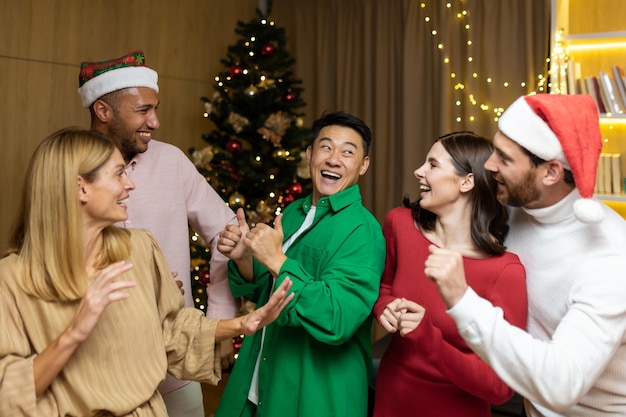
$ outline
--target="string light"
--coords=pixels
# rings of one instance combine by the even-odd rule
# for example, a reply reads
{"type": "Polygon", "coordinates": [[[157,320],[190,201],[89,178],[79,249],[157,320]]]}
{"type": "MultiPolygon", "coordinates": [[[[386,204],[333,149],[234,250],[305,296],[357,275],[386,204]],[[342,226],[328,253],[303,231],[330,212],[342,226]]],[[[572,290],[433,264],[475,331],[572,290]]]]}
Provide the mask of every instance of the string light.
{"type": "MultiPolygon", "coordinates": [[[[453,89],[463,95],[463,99],[455,102],[458,114],[454,117],[458,124],[465,121],[473,122],[480,119],[471,114],[466,117],[462,117],[463,113],[468,114],[473,109],[490,114],[494,121],[498,120],[503,111],[503,107],[490,105],[482,98],[477,99],[475,93],[471,91],[471,86],[459,79],[459,72],[452,68],[450,56],[446,55],[446,44],[439,36],[439,31],[431,15],[426,15],[423,21],[430,25],[430,32],[437,48],[441,53],[442,62],[449,67],[449,78],[454,81],[453,89]],[[469,109],[462,103],[469,103],[469,109]]],[[[471,26],[467,20],[469,16],[469,12],[465,6],[466,0],[458,0],[454,8],[452,2],[446,2],[445,8],[451,11],[465,30],[467,55],[464,59],[471,67],[476,61],[471,53],[474,43],[471,37],[471,26]]],[[[468,68],[468,72],[474,80],[488,84],[496,83],[506,88],[522,88],[522,94],[527,94],[525,81],[515,82],[508,80],[495,80],[494,77],[482,75],[477,71],[468,68]]],[[[546,77],[540,73],[536,78],[537,90],[529,93],[544,92],[546,85],[546,77]]],[[[420,3],[420,7],[428,13],[427,8],[431,4],[425,1],[420,3]]]]}

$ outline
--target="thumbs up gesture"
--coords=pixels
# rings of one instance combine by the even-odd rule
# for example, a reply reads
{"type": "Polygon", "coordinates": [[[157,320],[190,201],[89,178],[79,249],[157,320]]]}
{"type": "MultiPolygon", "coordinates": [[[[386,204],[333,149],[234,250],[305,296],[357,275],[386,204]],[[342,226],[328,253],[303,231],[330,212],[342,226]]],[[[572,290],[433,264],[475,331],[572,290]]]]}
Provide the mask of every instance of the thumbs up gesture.
{"type": "Polygon", "coordinates": [[[243,242],[243,237],[249,232],[249,228],[245,216],[244,208],[239,208],[236,213],[237,221],[238,225],[228,224],[222,232],[220,232],[217,244],[217,249],[227,257],[236,261],[240,259],[246,255],[246,248],[243,242]]]}
{"type": "Polygon", "coordinates": [[[243,240],[245,247],[249,249],[254,257],[262,264],[266,266],[273,275],[277,276],[283,263],[287,258],[282,251],[282,244],[284,236],[282,226],[282,214],[279,214],[275,219],[273,227],[263,223],[258,224],[246,234],[243,240]]]}

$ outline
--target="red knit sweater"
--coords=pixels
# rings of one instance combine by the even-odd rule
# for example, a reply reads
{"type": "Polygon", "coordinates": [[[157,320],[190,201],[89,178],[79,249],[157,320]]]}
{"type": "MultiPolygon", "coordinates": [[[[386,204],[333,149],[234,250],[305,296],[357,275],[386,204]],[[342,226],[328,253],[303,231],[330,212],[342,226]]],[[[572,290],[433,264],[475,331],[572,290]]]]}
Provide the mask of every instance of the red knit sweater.
{"type": "MultiPolygon", "coordinates": [[[[429,242],[414,225],[410,208],[397,208],[388,213],[383,229],[387,244],[387,257],[378,300],[374,308],[375,318],[379,317],[387,305],[396,298],[404,297],[425,307],[426,313],[420,325],[406,337],[395,334],[382,359],[377,376],[374,417],[406,416],[437,417],[461,416],[466,417],[481,417],[490,416],[490,403],[498,404],[507,401],[514,393],[497,376],[489,366],[470,350],[459,334],[454,322],[448,315],[435,284],[424,276],[424,263],[428,255],[429,242]]],[[[503,309],[505,318],[512,324],[525,329],[527,314],[527,302],[524,269],[516,255],[508,252],[502,255],[482,259],[464,258],[464,268],[468,285],[481,296],[503,309]]]]}

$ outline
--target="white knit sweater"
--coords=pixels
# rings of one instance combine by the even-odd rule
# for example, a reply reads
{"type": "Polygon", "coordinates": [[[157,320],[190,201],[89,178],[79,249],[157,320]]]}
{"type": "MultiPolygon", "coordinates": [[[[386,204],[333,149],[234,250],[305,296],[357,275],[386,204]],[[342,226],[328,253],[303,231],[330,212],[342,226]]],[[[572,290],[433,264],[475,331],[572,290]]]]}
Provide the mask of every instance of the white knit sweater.
{"type": "Polygon", "coordinates": [[[626,416],[626,221],[605,205],[606,219],[600,224],[583,224],[573,216],[572,204],[580,195],[576,190],[556,205],[541,209],[513,209],[511,215],[511,231],[506,242],[509,250],[517,254],[526,268],[529,306],[528,333],[509,325],[502,317],[502,312],[469,289],[461,301],[448,311],[467,343],[494,368],[504,381],[526,398],[526,411],[529,416],[585,416],[626,416]]]}

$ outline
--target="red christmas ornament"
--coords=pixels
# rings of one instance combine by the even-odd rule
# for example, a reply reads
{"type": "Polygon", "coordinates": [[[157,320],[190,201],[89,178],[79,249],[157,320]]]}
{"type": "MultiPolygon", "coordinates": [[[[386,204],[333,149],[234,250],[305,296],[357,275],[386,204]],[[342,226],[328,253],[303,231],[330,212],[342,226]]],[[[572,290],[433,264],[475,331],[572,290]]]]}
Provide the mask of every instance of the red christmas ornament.
{"type": "Polygon", "coordinates": [[[208,270],[204,270],[200,272],[199,276],[199,280],[203,285],[208,286],[210,283],[210,274],[208,270]]]}
{"type": "Polygon", "coordinates": [[[284,101],[291,101],[295,99],[296,95],[295,93],[290,91],[290,92],[285,93],[283,97],[284,101]]]}
{"type": "Polygon", "coordinates": [[[266,56],[270,55],[274,52],[275,48],[273,44],[269,43],[263,46],[261,50],[261,54],[264,56],[266,56]]]}
{"type": "Polygon", "coordinates": [[[234,140],[229,140],[226,145],[226,150],[232,153],[237,152],[241,149],[242,143],[237,140],[236,140],[232,139],[234,140]]]}
{"type": "Polygon", "coordinates": [[[291,184],[288,190],[289,193],[295,195],[293,196],[298,196],[302,193],[303,189],[301,184],[296,182],[292,184],[291,184]]]}
{"type": "Polygon", "coordinates": [[[294,201],[295,199],[295,197],[291,194],[286,193],[283,197],[283,202],[284,204],[288,204],[294,201]]]}
{"type": "Polygon", "coordinates": [[[232,77],[234,77],[243,73],[243,69],[242,67],[237,65],[234,65],[230,67],[229,71],[229,75],[232,77]]]}

